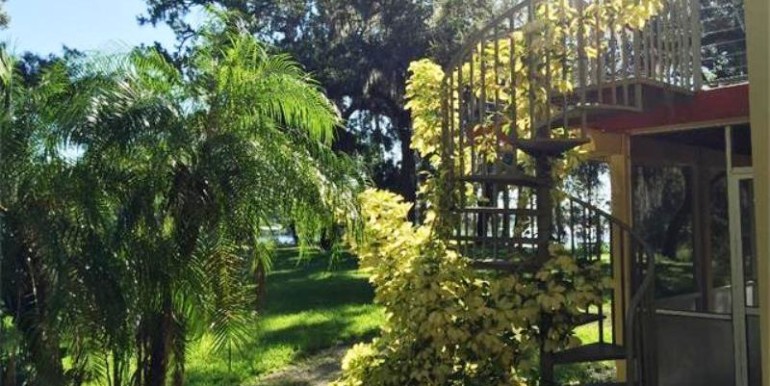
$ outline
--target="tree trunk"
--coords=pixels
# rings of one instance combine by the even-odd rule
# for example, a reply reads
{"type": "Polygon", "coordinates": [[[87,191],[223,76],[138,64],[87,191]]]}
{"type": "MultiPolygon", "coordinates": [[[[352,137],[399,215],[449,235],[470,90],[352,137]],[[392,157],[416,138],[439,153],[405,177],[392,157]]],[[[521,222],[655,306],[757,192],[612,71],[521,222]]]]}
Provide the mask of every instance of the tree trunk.
{"type": "Polygon", "coordinates": [[[258,311],[263,308],[265,304],[266,296],[267,292],[266,283],[266,271],[264,263],[261,261],[259,261],[255,270],[256,297],[256,307],[258,311]]]}
{"type": "MultiPolygon", "coordinates": [[[[401,162],[399,191],[398,193],[402,195],[407,201],[414,202],[416,197],[416,177],[415,160],[413,152],[411,148],[411,130],[407,128],[399,129],[399,139],[401,144],[402,162],[401,162]]],[[[412,123],[408,119],[401,127],[408,127],[412,123]]]]}
{"type": "Polygon", "coordinates": [[[171,294],[166,292],[162,311],[149,318],[154,322],[150,327],[150,344],[149,371],[146,382],[146,386],[165,386],[167,377],[170,353],[171,339],[171,333],[173,318],[171,299],[171,294]]]}
{"type": "MultiPolygon", "coordinates": [[[[26,272],[23,279],[25,283],[18,287],[19,294],[17,299],[25,299],[18,304],[17,316],[15,322],[23,336],[28,348],[30,357],[36,371],[36,378],[39,384],[54,386],[66,384],[62,361],[58,331],[50,322],[56,318],[51,314],[56,311],[50,307],[49,296],[53,288],[50,278],[45,272],[40,258],[33,253],[18,255],[26,272]]],[[[25,245],[26,250],[34,250],[25,245]]]]}
{"type": "Polygon", "coordinates": [[[17,386],[17,377],[16,362],[15,355],[10,355],[7,364],[7,366],[3,375],[3,381],[2,386],[17,386]]]}
{"type": "Polygon", "coordinates": [[[174,344],[174,363],[173,386],[184,386],[185,382],[186,347],[186,341],[184,332],[183,328],[177,335],[174,344]]]}
{"type": "Polygon", "coordinates": [[[111,373],[112,381],[112,386],[122,386],[123,384],[122,377],[123,373],[123,369],[125,365],[124,360],[124,356],[118,353],[117,351],[113,350],[112,355],[113,359],[112,374],[111,373]]]}
{"type": "Polygon", "coordinates": [[[684,185],[684,197],[681,205],[678,209],[667,227],[661,251],[663,255],[673,259],[676,259],[678,245],[680,240],[679,236],[687,224],[687,220],[692,216],[692,203],[693,197],[691,177],[687,175],[684,175],[685,184],[684,185]]]}

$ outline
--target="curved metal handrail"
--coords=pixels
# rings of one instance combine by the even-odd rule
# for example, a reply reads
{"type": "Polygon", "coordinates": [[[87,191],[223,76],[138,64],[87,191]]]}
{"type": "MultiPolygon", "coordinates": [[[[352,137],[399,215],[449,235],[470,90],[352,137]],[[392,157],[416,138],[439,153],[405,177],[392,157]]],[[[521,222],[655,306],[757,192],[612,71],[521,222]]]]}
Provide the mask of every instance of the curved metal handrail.
{"type": "Polygon", "coordinates": [[[471,33],[458,51],[450,60],[444,68],[445,72],[445,81],[449,75],[446,75],[463,63],[462,62],[474,46],[483,40],[483,36],[517,12],[529,5],[534,5],[532,1],[544,1],[542,0],[522,0],[519,3],[509,8],[477,30],[471,33]]]}
{"type": "MultiPolygon", "coordinates": [[[[696,49],[687,45],[662,44],[657,25],[664,24],[676,29],[671,36],[682,36],[693,31],[683,29],[694,14],[685,4],[696,0],[666,0],[666,9],[656,17],[661,23],[650,23],[640,29],[605,22],[595,31],[590,30],[582,17],[594,17],[586,11],[591,5],[602,4],[602,0],[570,0],[581,18],[576,27],[554,37],[560,42],[542,51],[533,50],[532,45],[542,33],[544,38],[553,33],[547,28],[529,29],[527,25],[539,25],[540,16],[536,9],[543,4],[548,4],[546,0],[519,0],[469,35],[444,68],[442,84],[442,133],[447,160],[451,162],[455,142],[460,151],[467,149],[471,154],[489,152],[489,147],[471,139],[479,134],[474,130],[481,124],[491,132],[495,130],[510,138],[495,147],[514,148],[506,151],[516,158],[526,139],[551,137],[554,129],[559,129],[558,137],[564,139],[585,140],[590,124],[589,116],[622,111],[643,111],[645,101],[644,88],[658,86],[690,92],[700,77],[696,49]],[[521,95],[514,93],[517,85],[526,85],[521,95]],[[524,39],[514,38],[513,33],[525,32],[524,39]],[[517,125],[514,131],[502,128],[517,125]]],[[[460,161],[471,166],[471,174],[476,174],[480,164],[464,162],[465,155],[460,161]]],[[[562,16],[554,23],[563,24],[572,23],[571,16],[562,16]]]]}
{"type": "MultiPolygon", "coordinates": [[[[644,298],[650,294],[650,291],[654,291],[655,275],[655,255],[654,250],[649,243],[644,240],[631,226],[609,213],[587,202],[562,191],[560,191],[567,199],[603,217],[611,223],[628,234],[635,243],[642,248],[643,253],[647,255],[647,268],[643,278],[634,292],[625,311],[624,320],[624,340],[623,344],[626,349],[627,357],[627,362],[630,368],[629,374],[634,377],[638,377],[633,361],[637,360],[638,353],[635,352],[634,339],[634,332],[636,317],[640,309],[643,305],[644,298]]],[[[653,310],[648,310],[648,312],[653,312],[653,310]]],[[[655,339],[655,337],[650,337],[650,339],[655,339]]]]}
{"type": "MultiPolygon", "coordinates": [[[[602,25],[599,31],[590,31],[581,20],[578,29],[567,35],[562,36],[563,42],[560,46],[569,44],[575,63],[562,64],[571,71],[561,75],[570,79],[573,84],[572,96],[563,95],[560,101],[547,108],[546,118],[550,124],[552,108],[558,115],[559,107],[566,114],[567,110],[582,106],[597,106],[602,109],[631,108],[640,112],[643,108],[643,88],[649,86],[665,88],[689,93],[701,87],[699,39],[679,39],[680,36],[699,36],[698,0],[664,0],[665,5],[660,13],[642,27],[620,26],[608,22],[602,25]],[[589,56],[585,54],[589,49],[596,54],[589,56]],[[676,44],[670,44],[670,39],[675,39],[676,44]],[[661,25],[666,25],[665,30],[661,32],[661,25]]],[[[535,8],[546,0],[519,0],[515,5],[511,6],[470,34],[444,67],[444,100],[451,99],[452,94],[468,84],[451,84],[454,76],[462,73],[462,68],[465,64],[475,62],[476,46],[504,40],[514,32],[526,30],[525,26],[538,20],[535,8]]],[[[531,42],[528,38],[524,48],[514,55],[525,58],[525,66],[551,67],[553,63],[561,60],[559,52],[533,57],[530,49],[525,46],[531,42]]],[[[545,83],[533,69],[527,76],[529,82],[546,88],[549,97],[561,94],[549,75],[545,75],[545,83]]],[[[589,9],[592,4],[600,4],[602,0],[572,0],[579,12],[589,9]]],[[[481,63],[488,54],[478,53],[481,63]]],[[[494,58],[496,62],[501,58],[496,51],[494,58]]],[[[557,23],[570,23],[565,18],[557,23]]],[[[481,51],[491,48],[484,45],[481,51]]],[[[532,122],[537,122],[533,115],[532,122]]]]}

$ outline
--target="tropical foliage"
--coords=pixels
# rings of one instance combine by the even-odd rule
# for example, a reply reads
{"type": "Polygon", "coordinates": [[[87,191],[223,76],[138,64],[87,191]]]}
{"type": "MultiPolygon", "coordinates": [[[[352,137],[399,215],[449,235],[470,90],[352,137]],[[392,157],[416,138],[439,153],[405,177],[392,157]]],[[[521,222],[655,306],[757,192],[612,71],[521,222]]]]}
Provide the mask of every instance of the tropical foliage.
{"type": "Polygon", "coordinates": [[[181,43],[195,34],[194,15],[199,8],[210,6],[238,12],[246,16],[245,28],[297,58],[300,63],[315,74],[330,98],[337,105],[346,121],[335,142],[335,148],[365,158],[374,182],[378,187],[396,192],[413,202],[415,191],[415,161],[412,155],[411,140],[413,134],[411,117],[405,106],[405,84],[408,74],[409,63],[422,57],[433,57],[441,63],[446,63],[464,35],[481,21],[489,18],[502,6],[508,6],[509,0],[268,0],[242,1],[217,0],[146,0],[148,11],[142,21],[146,23],[167,23],[176,33],[181,43]]]}
{"type": "Polygon", "coordinates": [[[243,339],[257,292],[254,275],[270,264],[269,253],[259,238],[259,227],[281,222],[293,225],[302,240],[314,240],[333,224],[355,215],[357,209],[351,204],[359,179],[352,162],[333,153],[330,146],[339,118],[333,106],[307,74],[287,56],[274,53],[225,17],[207,24],[191,47],[189,59],[177,67],[155,49],[137,49],[126,55],[91,57],[51,63],[32,82],[19,76],[12,57],[2,56],[2,123],[0,127],[2,239],[0,270],[0,367],[4,384],[78,385],[94,381],[114,385],[184,385],[187,344],[205,333],[212,335],[214,350],[230,350],[243,339]]]}

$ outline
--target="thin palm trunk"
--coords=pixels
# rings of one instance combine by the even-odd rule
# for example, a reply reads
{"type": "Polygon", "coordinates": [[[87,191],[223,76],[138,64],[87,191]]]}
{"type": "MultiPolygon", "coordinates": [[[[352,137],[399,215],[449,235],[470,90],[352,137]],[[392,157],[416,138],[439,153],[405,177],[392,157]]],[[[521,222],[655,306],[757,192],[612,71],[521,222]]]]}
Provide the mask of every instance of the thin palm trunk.
{"type": "Polygon", "coordinates": [[[7,386],[16,386],[17,384],[16,379],[17,381],[16,358],[15,353],[10,353],[6,365],[5,371],[3,375],[3,381],[2,385],[7,386]]]}
{"type": "Polygon", "coordinates": [[[256,299],[256,306],[257,310],[261,309],[264,307],[267,294],[267,286],[266,269],[265,265],[263,261],[259,261],[255,270],[255,277],[256,289],[255,293],[256,299]]]}
{"type": "Polygon", "coordinates": [[[149,367],[146,382],[146,386],[165,386],[167,377],[171,350],[172,336],[170,332],[173,328],[173,312],[170,292],[167,291],[163,294],[164,298],[162,310],[151,317],[154,322],[151,327],[149,346],[150,346],[149,361],[149,367]]]}

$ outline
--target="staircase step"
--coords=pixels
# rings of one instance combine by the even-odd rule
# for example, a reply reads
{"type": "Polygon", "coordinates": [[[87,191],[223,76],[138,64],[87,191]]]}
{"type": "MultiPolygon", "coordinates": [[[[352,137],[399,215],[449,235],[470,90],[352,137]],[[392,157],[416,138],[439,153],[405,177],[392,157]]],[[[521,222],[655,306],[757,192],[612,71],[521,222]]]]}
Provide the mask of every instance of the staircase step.
{"type": "Polygon", "coordinates": [[[509,261],[501,260],[495,260],[490,259],[486,260],[476,260],[471,262],[471,266],[476,269],[485,270],[489,270],[509,272],[517,272],[520,266],[520,265],[509,261]]]}
{"type": "Polygon", "coordinates": [[[539,132],[543,130],[551,130],[564,127],[566,122],[567,129],[579,129],[583,124],[584,114],[587,120],[603,115],[621,112],[641,112],[640,109],[634,106],[626,106],[621,104],[601,103],[579,103],[568,106],[566,111],[555,114],[548,120],[537,121],[534,126],[533,132],[539,132]]]}
{"type": "Polygon", "coordinates": [[[512,245],[536,245],[538,242],[538,240],[534,238],[522,237],[503,237],[495,238],[491,237],[469,236],[456,236],[454,239],[458,241],[467,242],[472,242],[489,244],[491,246],[496,245],[501,246],[512,245]]]}
{"type": "Polygon", "coordinates": [[[606,319],[606,315],[601,315],[593,313],[585,313],[578,316],[575,323],[575,327],[581,326],[597,322],[602,321],[606,319]]]}
{"type": "Polygon", "coordinates": [[[623,359],[626,357],[626,349],[621,346],[608,343],[594,343],[562,351],[553,353],[553,362],[556,364],[561,364],[576,363],[623,359]]]}
{"type": "Polygon", "coordinates": [[[457,209],[458,212],[463,213],[472,213],[493,214],[514,215],[518,216],[535,217],[541,213],[534,209],[510,208],[486,207],[467,207],[457,209]]]}
{"type": "Polygon", "coordinates": [[[540,187],[549,185],[548,181],[540,178],[519,174],[511,174],[509,175],[501,174],[499,175],[471,175],[461,176],[457,178],[460,181],[466,182],[487,183],[492,183],[517,186],[534,187],[540,187]]]}
{"type": "Polygon", "coordinates": [[[573,139],[535,139],[519,140],[518,145],[521,150],[527,154],[534,157],[541,156],[557,157],[562,155],[568,151],[580,146],[584,145],[590,142],[590,139],[584,138],[577,138],[573,139]]]}

